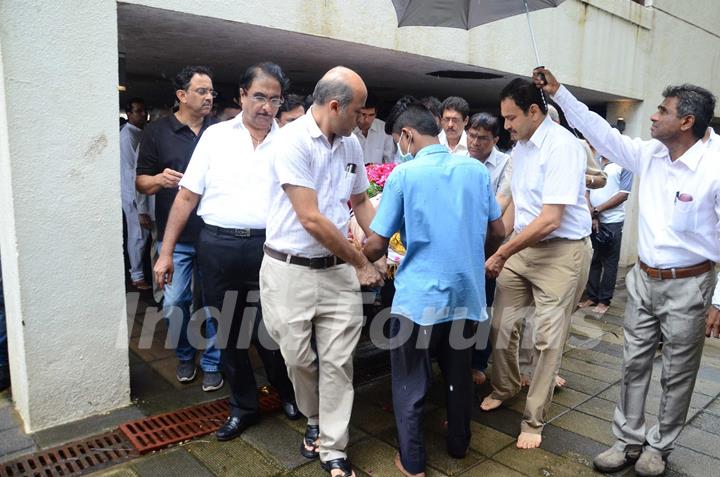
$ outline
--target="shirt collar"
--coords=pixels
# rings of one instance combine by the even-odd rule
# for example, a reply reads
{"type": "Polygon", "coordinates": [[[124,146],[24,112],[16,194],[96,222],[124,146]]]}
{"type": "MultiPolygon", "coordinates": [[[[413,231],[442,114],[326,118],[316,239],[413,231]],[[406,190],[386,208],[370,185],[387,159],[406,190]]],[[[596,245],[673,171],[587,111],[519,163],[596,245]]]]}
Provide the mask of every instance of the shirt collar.
{"type": "Polygon", "coordinates": [[[450,154],[446,146],[442,144],[433,144],[423,148],[415,155],[415,159],[428,155],[439,154],[444,154],[448,155],[450,154]]]}
{"type": "Polygon", "coordinates": [[[486,160],[485,163],[489,163],[493,166],[497,166],[497,161],[499,158],[500,151],[494,146],[490,154],[486,160]]]}
{"type": "Polygon", "coordinates": [[[677,160],[685,164],[690,170],[694,172],[696,170],[700,160],[702,157],[706,149],[706,144],[701,141],[703,140],[697,140],[693,146],[689,149],[681,156],[677,160]]]}
{"type": "MultiPolygon", "coordinates": [[[[244,131],[249,131],[242,120],[243,116],[243,111],[234,118],[229,121],[232,128],[237,129],[244,131]]],[[[268,133],[267,138],[271,137],[279,128],[275,119],[274,118],[270,130],[268,133]]]]}
{"type": "Polygon", "coordinates": [[[143,129],[139,128],[131,123],[129,122],[127,122],[123,128],[123,129],[128,128],[129,131],[137,132],[141,132],[142,130],[143,129]]]}
{"type": "MultiPolygon", "coordinates": [[[[307,122],[307,129],[313,139],[324,138],[326,142],[330,143],[320,129],[312,113],[314,106],[313,104],[308,110],[305,114],[305,118],[307,122]]],[[[336,135],[332,145],[333,148],[342,143],[345,139],[345,137],[336,135]]]]}
{"type": "Polygon", "coordinates": [[[554,124],[548,114],[538,127],[529,140],[529,142],[533,143],[539,150],[554,124]]]}
{"type": "MultiPolygon", "coordinates": [[[[175,113],[173,113],[168,116],[171,124],[171,128],[175,133],[179,131],[186,126],[189,130],[190,129],[188,126],[180,122],[175,115],[175,113]]],[[[211,115],[209,114],[203,118],[203,124],[201,128],[201,132],[205,130],[209,126],[212,119],[211,115]]]]}

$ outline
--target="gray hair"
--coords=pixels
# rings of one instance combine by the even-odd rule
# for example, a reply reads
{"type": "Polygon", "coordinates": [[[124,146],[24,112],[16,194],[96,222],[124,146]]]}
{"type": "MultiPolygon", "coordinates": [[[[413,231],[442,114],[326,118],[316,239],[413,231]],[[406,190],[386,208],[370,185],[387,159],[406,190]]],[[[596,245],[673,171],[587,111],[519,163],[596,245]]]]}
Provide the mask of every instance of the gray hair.
{"type": "Polygon", "coordinates": [[[349,86],[339,78],[326,78],[320,80],[316,85],[313,94],[314,104],[321,105],[327,104],[330,100],[337,100],[343,110],[350,104],[353,98],[353,92],[350,86],[349,86]]]}
{"type": "Polygon", "coordinates": [[[666,87],[662,94],[665,98],[672,97],[677,98],[677,117],[693,116],[695,120],[692,130],[694,136],[698,139],[703,137],[714,114],[716,97],[709,91],[701,87],[690,84],[684,84],[677,86],[670,86],[666,87]]]}

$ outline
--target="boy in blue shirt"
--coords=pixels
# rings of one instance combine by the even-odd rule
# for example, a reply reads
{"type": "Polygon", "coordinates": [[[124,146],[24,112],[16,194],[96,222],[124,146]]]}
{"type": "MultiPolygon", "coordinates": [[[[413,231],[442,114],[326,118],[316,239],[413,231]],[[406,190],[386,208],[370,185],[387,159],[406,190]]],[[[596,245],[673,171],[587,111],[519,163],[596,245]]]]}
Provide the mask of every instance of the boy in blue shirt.
{"type": "Polygon", "coordinates": [[[475,342],[476,323],[487,319],[485,298],[484,267],[486,254],[492,254],[504,238],[504,229],[487,168],[473,158],[452,155],[437,139],[439,129],[431,113],[413,97],[404,97],[395,105],[386,122],[386,133],[392,134],[404,163],[395,168],[387,180],[378,210],[370,227],[374,233],[367,240],[363,251],[372,262],[384,255],[390,237],[399,230],[407,253],[397,272],[391,319],[391,354],[393,401],[400,451],[395,464],[405,476],[424,476],[426,458],[422,433],[423,403],[432,379],[431,354],[437,357],[447,385],[448,453],[455,458],[464,458],[470,441],[470,422],[473,394],[471,371],[471,352],[475,342]]]}

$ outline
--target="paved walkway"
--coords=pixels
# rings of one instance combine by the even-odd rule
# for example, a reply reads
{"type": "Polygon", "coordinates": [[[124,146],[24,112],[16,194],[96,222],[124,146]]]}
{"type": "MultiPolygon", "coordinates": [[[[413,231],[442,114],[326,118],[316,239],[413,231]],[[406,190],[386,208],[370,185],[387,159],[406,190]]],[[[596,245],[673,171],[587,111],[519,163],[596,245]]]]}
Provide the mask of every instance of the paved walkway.
{"type": "MultiPolygon", "coordinates": [[[[597,475],[591,468],[591,458],[613,442],[610,423],[619,388],[622,350],[622,313],[625,299],[624,284],[621,278],[613,305],[604,317],[582,312],[575,313],[570,339],[566,348],[561,375],[568,380],[567,387],[554,395],[550,422],[545,430],[542,448],[530,451],[518,451],[514,445],[524,404],[524,395],[519,396],[497,411],[484,413],[479,410],[479,402],[488,391],[487,385],[476,389],[476,401],[472,424],[473,437],[468,455],[462,460],[451,459],[445,452],[443,389],[441,380],[437,379],[426,405],[425,434],[428,451],[428,476],[505,477],[526,476],[553,477],[597,475]]],[[[233,441],[221,444],[209,436],[93,474],[108,477],[135,476],[325,476],[317,462],[309,462],[298,453],[305,422],[288,422],[281,414],[268,417],[233,441]]],[[[670,459],[667,476],[720,476],[720,384],[720,340],[708,340],[693,397],[688,422],[670,459]]],[[[389,378],[386,374],[357,387],[348,452],[358,475],[379,477],[399,475],[393,465],[396,442],[389,378]]],[[[156,346],[145,353],[132,346],[132,383],[135,406],[124,411],[129,416],[161,412],[224,395],[202,393],[197,384],[189,387],[175,383],[173,357],[156,346]]],[[[73,430],[56,432],[54,436],[25,436],[16,429],[6,395],[0,395],[0,450],[1,460],[69,437],[73,430]],[[13,452],[3,451],[5,435],[10,432],[24,448],[13,452]]],[[[658,354],[654,377],[647,400],[648,425],[655,423],[660,394],[658,354]]],[[[368,371],[363,363],[358,363],[357,374],[378,375],[377,369],[368,371]]],[[[120,417],[106,418],[105,426],[120,417]]],[[[258,368],[258,378],[262,381],[262,370],[258,368]]],[[[620,475],[635,475],[631,470],[620,475]]]]}

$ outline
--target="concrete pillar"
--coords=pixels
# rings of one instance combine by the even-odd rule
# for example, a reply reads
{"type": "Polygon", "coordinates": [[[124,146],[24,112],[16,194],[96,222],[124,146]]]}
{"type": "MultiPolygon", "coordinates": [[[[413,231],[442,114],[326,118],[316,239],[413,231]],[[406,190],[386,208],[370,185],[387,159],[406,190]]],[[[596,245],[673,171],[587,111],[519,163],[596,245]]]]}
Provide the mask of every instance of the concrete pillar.
{"type": "Polygon", "coordinates": [[[14,400],[28,433],[129,405],[129,369],[127,341],[117,339],[118,333],[126,334],[120,195],[117,101],[118,66],[116,3],[111,0],[3,0],[0,4],[0,220],[0,243],[8,325],[10,362],[14,400]]]}

